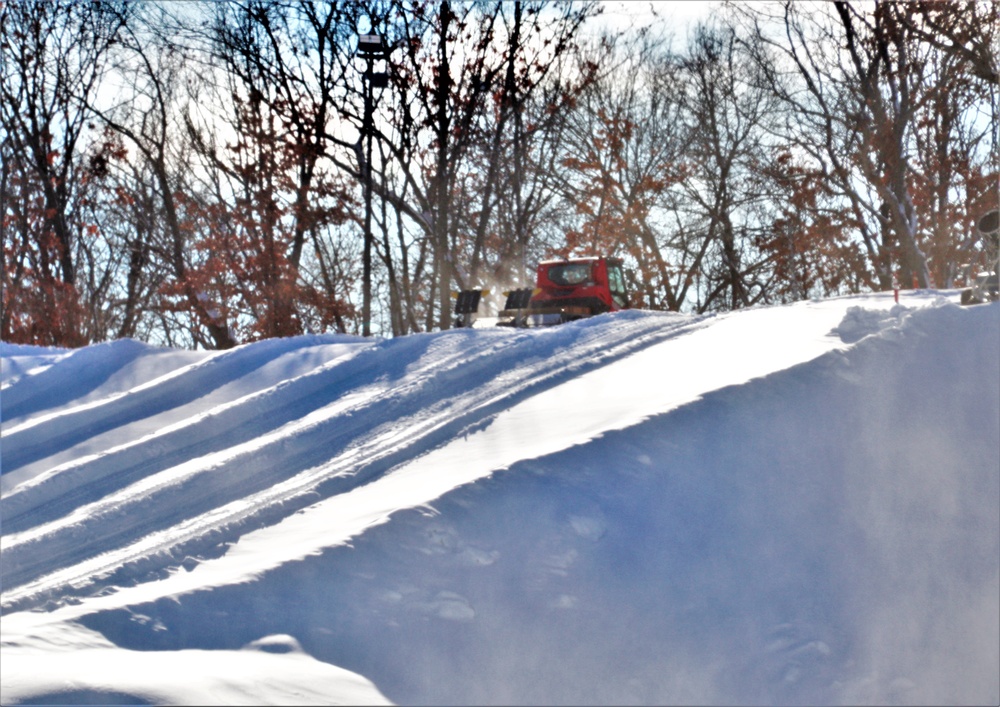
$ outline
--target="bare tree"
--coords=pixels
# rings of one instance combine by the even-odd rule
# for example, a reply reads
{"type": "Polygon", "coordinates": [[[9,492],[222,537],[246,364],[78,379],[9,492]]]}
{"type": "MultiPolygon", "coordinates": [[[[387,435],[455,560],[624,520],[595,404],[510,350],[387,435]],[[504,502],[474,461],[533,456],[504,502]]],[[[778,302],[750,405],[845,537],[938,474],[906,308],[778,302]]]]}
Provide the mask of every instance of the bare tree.
{"type": "Polygon", "coordinates": [[[102,307],[99,283],[110,277],[107,254],[95,242],[101,235],[87,212],[86,194],[99,188],[99,170],[89,170],[89,160],[97,165],[103,158],[89,128],[87,102],[96,95],[105,71],[108,55],[122,27],[121,10],[114,3],[50,2],[0,4],[0,23],[4,28],[0,49],[0,123],[3,127],[3,173],[1,195],[3,202],[4,289],[1,333],[5,338],[60,345],[78,345],[102,336],[100,323],[86,313],[97,314],[102,307]]]}
{"type": "Polygon", "coordinates": [[[862,173],[881,199],[880,216],[887,235],[891,234],[897,244],[904,283],[911,279],[922,288],[931,285],[927,257],[917,243],[917,219],[907,179],[909,170],[908,130],[912,129],[915,113],[914,93],[924,78],[921,71],[923,62],[913,56],[913,43],[908,40],[906,27],[898,18],[908,10],[886,2],[878,3],[871,17],[863,15],[845,2],[836,2],[835,7],[842,24],[856,84],[859,90],[849,115],[855,123],[861,146],[857,153],[862,173]]]}
{"type": "Polygon", "coordinates": [[[212,203],[204,212],[208,219],[225,214],[216,231],[227,230],[233,252],[225,264],[240,275],[236,284],[240,306],[251,318],[245,328],[249,336],[285,336],[332,325],[344,330],[348,306],[336,263],[328,262],[332,252],[318,244],[328,229],[348,221],[350,194],[329,158],[331,150],[350,148],[349,143],[331,138],[327,131],[343,100],[348,39],[356,19],[340,5],[255,1],[215,6],[204,49],[216,62],[217,81],[203,84],[202,93],[213,98],[199,116],[189,112],[187,125],[209,183],[203,198],[212,203]],[[219,137],[220,125],[237,139],[219,137]],[[319,269],[317,274],[302,271],[306,265],[319,269]]]}
{"type": "Polygon", "coordinates": [[[940,52],[963,64],[972,75],[994,86],[1000,85],[1000,69],[997,56],[1000,43],[1000,6],[988,0],[922,0],[913,3],[909,11],[901,15],[900,20],[919,39],[930,44],[940,52]]]}
{"type": "Polygon", "coordinates": [[[208,348],[226,349],[238,344],[218,303],[213,303],[192,273],[190,248],[192,243],[190,224],[184,213],[191,191],[180,165],[190,162],[183,153],[184,127],[179,118],[179,110],[183,58],[172,41],[157,41],[157,32],[169,28],[168,18],[154,9],[151,18],[133,18],[122,38],[122,78],[125,89],[121,104],[108,107],[92,104],[91,108],[100,119],[136,150],[151,181],[149,188],[155,196],[162,226],[162,236],[157,252],[170,269],[171,279],[163,293],[180,299],[174,308],[190,313],[192,319],[187,327],[194,342],[208,348]]]}
{"type": "MultiPolygon", "coordinates": [[[[768,15],[768,6],[733,6],[757,41],[749,45],[759,64],[777,67],[764,72],[768,86],[784,103],[787,119],[780,136],[797,163],[809,163],[807,171],[819,175],[822,198],[817,208],[825,211],[859,242],[864,257],[857,272],[864,286],[889,290],[895,281],[905,287],[949,283],[953,278],[953,265],[946,263],[964,249],[942,244],[965,240],[960,214],[947,204],[961,201],[958,191],[974,185],[985,154],[981,116],[995,124],[995,109],[990,109],[984,82],[974,89],[971,59],[955,49],[945,53],[927,39],[927,21],[938,13],[920,3],[879,2],[869,7],[843,2],[816,6],[807,13],[802,6],[785,1],[778,16],[768,15]],[[936,207],[922,195],[930,189],[936,191],[936,207]],[[920,135],[937,121],[936,136],[920,135]],[[941,90],[957,91],[948,98],[941,90]],[[961,167],[963,153],[970,159],[961,167]]],[[[973,15],[993,25],[980,27],[969,38],[970,46],[979,46],[981,37],[996,36],[996,20],[969,5],[973,15]]]]}
{"type": "Polygon", "coordinates": [[[717,24],[697,28],[685,53],[676,55],[662,39],[620,44],[614,61],[605,63],[601,78],[582,95],[572,120],[562,159],[565,198],[576,210],[578,227],[567,235],[566,249],[596,254],[616,253],[625,256],[636,277],[634,283],[648,307],[669,310],[735,308],[769,300],[774,277],[770,253],[762,247],[776,198],[765,170],[761,169],[773,148],[768,136],[777,102],[756,77],[754,67],[741,56],[742,49],[730,28],[717,24]]]}
{"type": "Polygon", "coordinates": [[[918,223],[918,238],[928,257],[928,266],[935,286],[950,288],[957,285],[964,265],[978,260],[984,244],[973,225],[983,212],[979,196],[992,193],[995,199],[998,189],[998,158],[994,150],[998,117],[991,97],[996,88],[973,73],[966,59],[952,52],[934,51],[928,56],[925,69],[927,78],[916,97],[917,108],[912,136],[911,185],[918,223]]]}
{"type": "Polygon", "coordinates": [[[668,39],[643,37],[634,40],[606,38],[592,49],[594,53],[587,61],[601,66],[599,76],[581,95],[568,123],[560,157],[562,197],[573,212],[567,216],[577,226],[565,235],[564,251],[600,255],[616,254],[625,258],[646,307],[679,310],[691,284],[690,269],[698,268],[706,250],[686,242],[687,225],[679,210],[677,186],[683,178],[689,158],[691,133],[683,115],[683,88],[679,58],[671,53],[668,39]]]}
{"type": "Polygon", "coordinates": [[[685,107],[691,133],[690,153],[691,171],[682,186],[687,198],[703,219],[708,252],[700,269],[705,278],[698,305],[699,310],[719,308],[733,309],[768,300],[770,290],[769,257],[759,247],[770,220],[768,213],[774,202],[773,185],[765,179],[766,172],[762,168],[774,151],[774,142],[769,139],[778,106],[774,95],[762,86],[754,66],[746,58],[732,28],[703,26],[696,29],[691,48],[683,63],[688,78],[685,95],[685,107]]]}
{"type": "Polygon", "coordinates": [[[391,87],[379,105],[381,119],[376,122],[376,137],[384,163],[374,167],[376,194],[389,203],[393,222],[381,225],[396,232],[396,249],[408,240],[412,254],[391,253],[387,230],[383,245],[383,258],[394,258],[397,275],[393,281],[424,288],[412,299],[407,295],[395,299],[416,301],[406,317],[415,324],[416,308],[421,308],[421,328],[450,327],[451,287],[464,286],[480,278],[489,243],[502,183],[519,211],[511,244],[515,254],[529,238],[527,224],[538,203],[529,199],[527,156],[532,136],[552,125],[559,103],[556,92],[548,96],[546,120],[527,125],[524,110],[547,85],[560,57],[572,50],[574,36],[596,7],[592,4],[494,3],[452,5],[445,1],[428,8],[422,3],[397,2],[383,15],[373,14],[394,46],[390,63],[391,87]],[[403,236],[411,229],[422,235],[403,236]]]}

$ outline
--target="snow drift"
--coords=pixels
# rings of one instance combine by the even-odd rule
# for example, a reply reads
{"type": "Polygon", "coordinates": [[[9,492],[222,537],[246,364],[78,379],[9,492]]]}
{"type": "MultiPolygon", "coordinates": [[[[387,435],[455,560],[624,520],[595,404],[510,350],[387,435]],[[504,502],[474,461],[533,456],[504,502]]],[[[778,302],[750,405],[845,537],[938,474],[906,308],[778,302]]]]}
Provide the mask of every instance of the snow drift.
{"type": "Polygon", "coordinates": [[[1,554],[3,703],[61,702],[290,703],[828,703],[997,703],[1000,691],[1000,306],[957,307],[954,293],[917,293],[895,306],[890,296],[855,297],[705,317],[626,312],[538,331],[463,330],[380,341],[321,336],[267,341],[219,353],[170,351],[124,340],[71,352],[2,344],[1,554]]]}

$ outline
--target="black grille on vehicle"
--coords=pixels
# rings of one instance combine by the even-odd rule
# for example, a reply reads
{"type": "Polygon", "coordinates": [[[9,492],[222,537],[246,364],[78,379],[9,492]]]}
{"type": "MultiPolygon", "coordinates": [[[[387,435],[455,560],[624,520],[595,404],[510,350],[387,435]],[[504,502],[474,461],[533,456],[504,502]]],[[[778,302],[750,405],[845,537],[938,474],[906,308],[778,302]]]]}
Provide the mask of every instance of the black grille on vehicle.
{"type": "Polygon", "coordinates": [[[513,290],[507,293],[507,298],[503,310],[523,309],[528,307],[530,299],[533,293],[533,288],[523,288],[513,290]]]}
{"type": "Polygon", "coordinates": [[[477,313],[482,292],[479,290],[464,290],[458,293],[455,309],[455,314],[477,313]]]}

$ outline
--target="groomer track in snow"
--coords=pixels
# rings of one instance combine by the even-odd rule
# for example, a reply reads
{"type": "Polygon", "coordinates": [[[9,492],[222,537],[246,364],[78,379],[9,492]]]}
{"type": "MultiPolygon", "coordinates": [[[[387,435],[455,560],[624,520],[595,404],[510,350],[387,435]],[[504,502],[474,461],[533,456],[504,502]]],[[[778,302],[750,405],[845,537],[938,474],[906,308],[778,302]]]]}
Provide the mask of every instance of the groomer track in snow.
{"type": "MultiPolygon", "coordinates": [[[[4,610],[84,591],[116,572],[115,582],[137,580],[186,558],[217,553],[250,529],[273,523],[309,504],[367,483],[393,466],[446,442],[522,399],[662,341],[702,321],[678,316],[631,314],[609,326],[591,322],[540,335],[494,331],[459,331],[369,343],[345,338],[268,341],[212,355],[106,397],[80,402],[62,397],[97,385],[79,384],[94,353],[87,349],[62,357],[45,370],[16,381],[4,391],[4,495],[0,503],[4,527],[4,610]],[[46,414],[17,414],[40,397],[19,393],[36,385],[51,392],[46,414]]],[[[158,354],[129,340],[106,345],[108,358],[120,361],[158,354]]]]}

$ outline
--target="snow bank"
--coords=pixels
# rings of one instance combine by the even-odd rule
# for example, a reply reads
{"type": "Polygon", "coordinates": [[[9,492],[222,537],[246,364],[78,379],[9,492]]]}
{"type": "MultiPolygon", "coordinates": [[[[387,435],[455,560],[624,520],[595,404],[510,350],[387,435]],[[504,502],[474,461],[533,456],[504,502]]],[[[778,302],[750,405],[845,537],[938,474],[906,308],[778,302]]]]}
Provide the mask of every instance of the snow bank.
{"type": "Polygon", "coordinates": [[[109,704],[136,705],[173,704],[207,705],[312,704],[376,705],[390,704],[367,679],[306,655],[296,641],[287,635],[262,637],[239,650],[215,650],[136,651],[119,649],[100,636],[79,627],[73,627],[71,648],[26,651],[5,643],[1,688],[4,704],[109,704]]]}
{"type": "MultiPolygon", "coordinates": [[[[994,703],[1000,700],[1000,307],[959,308],[930,293],[893,306],[891,297],[856,298],[758,310],[707,319],[629,314],[541,332],[465,331],[385,342],[315,342],[317,358],[256,385],[250,373],[238,393],[205,394],[179,417],[159,397],[154,412],[196,439],[148,426],[144,436],[128,439],[139,418],[122,416],[110,448],[54,471],[42,462],[2,500],[15,512],[12,532],[5,526],[3,656],[4,699],[73,701],[85,693],[177,702],[256,702],[541,703],[731,704],[994,703]],[[76,669],[69,657],[84,649],[134,666],[127,676],[76,669]],[[199,500],[198,478],[215,480],[222,504],[194,513],[185,506],[199,500]],[[131,522],[126,508],[147,510],[153,525],[131,522]],[[263,433],[270,441],[243,454],[238,449],[263,433]],[[185,688],[169,684],[197,664],[185,688]],[[57,549],[58,562],[27,559],[57,549]]],[[[19,434],[62,429],[74,405],[63,400],[58,415],[19,434]]],[[[290,339],[260,371],[303,353],[290,339]]]]}

